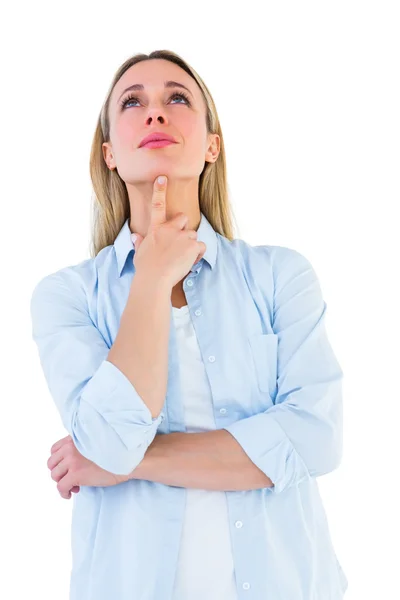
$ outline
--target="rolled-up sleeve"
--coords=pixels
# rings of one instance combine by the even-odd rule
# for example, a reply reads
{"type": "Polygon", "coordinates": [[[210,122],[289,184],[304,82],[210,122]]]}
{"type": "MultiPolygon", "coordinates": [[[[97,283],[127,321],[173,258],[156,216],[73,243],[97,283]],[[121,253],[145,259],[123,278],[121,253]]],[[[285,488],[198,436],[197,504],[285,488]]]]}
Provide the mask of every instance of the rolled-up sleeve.
{"type": "Polygon", "coordinates": [[[272,257],[274,287],[273,300],[273,331],[278,337],[276,394],[273,405],[266,411],[238,421],[224,428],[231,433],[256,466],[271,479],[273,486],[265,489],[275,495],[308,478],[320,476],[336,469],[341,462],[343,442],[343,413],[342,386],[343,372],[328,340],[325,321],[327,305],[323,297],[317,274],[307,258],[295,250],[276,246],[272,257]]]}
{"type": "Polygon", "coordinates": [[[106,360],[110,349],[101,333],[91,319],[88,311],[85,292],[77,277],[66,277],[60,272],[45,277],[36,285],[31,296],[30,307],[33,339],[37,345],[41,366],[51,395],[59,412],[64,426],[71,436],[78,451],[88,459],[107,471],[117,474],[130,474],[142,460],[157,431],[158,426],[164,418],[163,412],[155,419],[128,378],[112,363],[106,360]]]}

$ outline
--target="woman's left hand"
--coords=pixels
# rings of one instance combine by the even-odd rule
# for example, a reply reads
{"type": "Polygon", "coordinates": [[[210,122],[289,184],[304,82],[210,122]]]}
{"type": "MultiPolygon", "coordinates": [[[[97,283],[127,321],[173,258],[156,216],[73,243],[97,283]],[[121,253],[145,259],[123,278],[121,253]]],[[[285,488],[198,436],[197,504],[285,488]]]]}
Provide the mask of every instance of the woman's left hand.
{"type": "Polygon", "coordinates": [[[71,492],[78,493],[80,485],[104,487],[116,485],[129,480],[129,475],[122,475],[114,474],[103,469],[80,454],[73,443],[71,436],[68,436],[56,442],[51,449],[51,456],[47,462],[47,466],[51,471],[51,476],[53,480],[57,482],[57,488],[61,496],[65,499],[71,499],[71,492]]]}

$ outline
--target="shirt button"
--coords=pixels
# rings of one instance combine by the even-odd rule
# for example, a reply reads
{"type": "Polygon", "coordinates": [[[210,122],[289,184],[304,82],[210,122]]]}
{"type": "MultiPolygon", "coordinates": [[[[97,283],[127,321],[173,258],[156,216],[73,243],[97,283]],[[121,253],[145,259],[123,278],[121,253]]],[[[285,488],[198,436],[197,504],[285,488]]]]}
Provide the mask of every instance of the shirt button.
{"type": "Polygon", "coordinates": [[[221,414],[226,414],[227,410],[225,408],[221,408],[220,411],[221,414]]]}
{"type": "Polygon", "coordinates": [[[240,521],[237,521],[235,524],[235,525],[237,528],[241,528],[243,525],[244,524],[240,521]]]}
{"type": "Polygon", "coordinates": [[[250,589],[250,584],[248,582],[244,582],[246,583],[243,583],[243,589],[247,590],[250,589]]]}
{"type": "Polygon", "coordinates": [[[215,356],[209,356],[208,360],[210,361],[208,362],[214,362],[215,360],[215,356]]]}
{"type": "Polygon", "coordinates": [[[200,316],[202,313],[203,312],[199,309],[198,308],[195,312],[196,317],[197,316],[200,316]]]}
{"type": "Polygon", "coordinates": [[[187,286],[190,287],[193,285],[193,282],[190,278],[187,282],[187,286]]]}

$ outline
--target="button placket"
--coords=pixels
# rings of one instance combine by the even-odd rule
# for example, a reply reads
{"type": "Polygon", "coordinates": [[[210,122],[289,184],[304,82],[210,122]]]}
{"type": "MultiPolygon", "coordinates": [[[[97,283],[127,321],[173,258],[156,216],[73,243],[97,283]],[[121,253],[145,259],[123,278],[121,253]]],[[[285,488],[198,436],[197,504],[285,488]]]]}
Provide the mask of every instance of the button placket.
{"type": "MultiPolygon", "coordinates": [[[[197,316],[201,316],[202,314],[202,310],[200,309],[196,309],[193,313],[197,316]]],[[[185,284],[189,287],[193,287],[193,283],[192,279],[188,279],[185,284]]],[[[221,415],[225,415],[227,413],[227,409],[222,407],[219,411],[221,415]]],[[[208,357],[208,361],[212,363],[213,361],[214,363],[216,359],[214,355],[212,355],[208,357]]]]}
{"type": "MultiPolygon", "coordinates": [[[[244,582],[241,587],[245,590],[249,590],[251,586],[249,582],[244,582]]],[[[239,520],[235,522],[235,526],[238,530],[239,529],[243,527],[243,522],[239,520]]],[[[216,361],[216,357],[214,355],[210,355],[207,360],[211,363],[214,363],[216,361]]],[[[188,279],[185,283],[187,287],[192,287],[193,285],[193,281],[192,279],[188,279]]],[[[193,313],[197,316],[201,316],[202,314],[202,310],[200,309],[196,309],[193,313]]],[[[221,415],[225,415],[227,413],[227,409],[222,407],[219,411],[221,415]]],[[[246,492],[244,490],[242,493],[246,492]]]]}

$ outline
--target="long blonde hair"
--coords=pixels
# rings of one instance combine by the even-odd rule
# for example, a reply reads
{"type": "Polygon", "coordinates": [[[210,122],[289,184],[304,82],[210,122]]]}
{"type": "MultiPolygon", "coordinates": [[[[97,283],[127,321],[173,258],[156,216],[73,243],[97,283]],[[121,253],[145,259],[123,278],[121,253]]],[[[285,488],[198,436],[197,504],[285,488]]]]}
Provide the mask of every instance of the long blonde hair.
{"type": "Polygon", "coordinates": [[[231,204],[228,198],[228,190],[226,172],[226,159],[222,132],[215,104],[207,87],[198,74],[177,54],[168,50],[158,50],[148,54],[136,54],[125,61],[115,74],[99,116],[91,148],[90,161],[90,175],[93,187],[90,255],[93,259],[104,247],[113,244],[126,219],[130,216],[130,205],[126,186],[116,169],[110,171],[105,162],[101,145],[109,140],[110,129],[108,111],[110,98],[113,88],[123,74],[133,65],[144,60],[159,59],[169,60],[183,69],[197,82],[205,100],[207,133],[217,133],[220,139],[220,152],[215,163],[206,163],[199,179],[199,208],[216,231],[231,241],[234,239],[233,221],[234,216],[231,204]]]}

